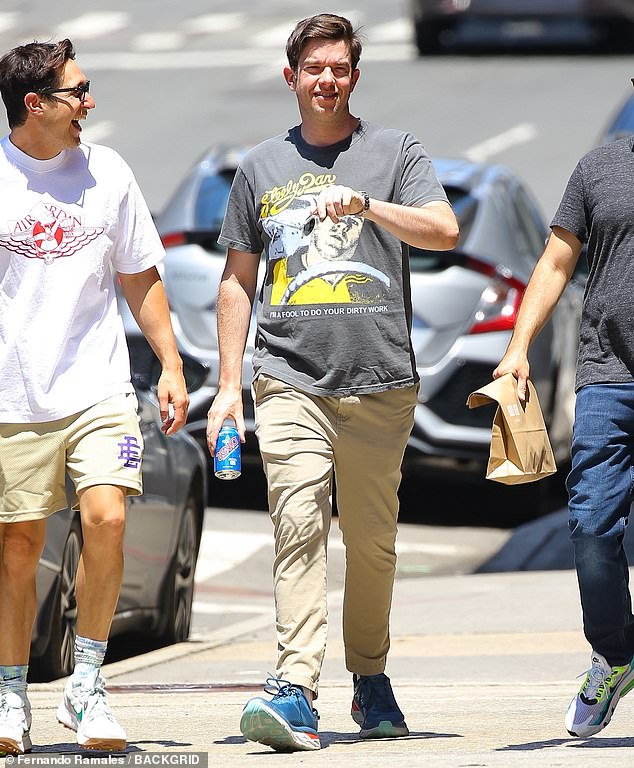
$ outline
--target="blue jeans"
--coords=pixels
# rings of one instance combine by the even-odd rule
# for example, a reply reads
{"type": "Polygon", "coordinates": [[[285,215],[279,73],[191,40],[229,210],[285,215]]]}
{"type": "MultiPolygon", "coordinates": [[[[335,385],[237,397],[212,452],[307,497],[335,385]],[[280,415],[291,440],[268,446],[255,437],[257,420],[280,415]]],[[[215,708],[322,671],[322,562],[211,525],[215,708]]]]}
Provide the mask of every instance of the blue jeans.
{"type": "Polygon", "coordinates": [[[572,468],[567,480],[570,518],[569,522],[581,599],[585,636],[593,649],[603,655],[612,666],[629,663],[634,652],[634,624],[629,587],[629,569],[623,541],[631,504],[634,479],[634,383],[589,385],[581,388],[577,395],[572,450],[572,468]]]}

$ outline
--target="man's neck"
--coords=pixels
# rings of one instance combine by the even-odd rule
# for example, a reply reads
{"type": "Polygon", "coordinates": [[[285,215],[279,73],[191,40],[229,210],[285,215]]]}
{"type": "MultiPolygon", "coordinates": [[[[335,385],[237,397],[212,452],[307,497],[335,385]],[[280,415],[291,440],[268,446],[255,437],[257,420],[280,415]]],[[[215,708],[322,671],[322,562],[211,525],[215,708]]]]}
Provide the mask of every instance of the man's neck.
{"type": "Polygon", "coordinates": [[[334,145],[350,137],[359,126],[360,119],[348,114],[345,118],[336,124],[330,121],[324,122],[309,121],[303,120],[300,127],[302,137],[307,144],[319,147],[334,145]]]}
{"type": "Polygon", "coordinates": [[[10,142],[25,154],[37,160],[49,160],[59,155],[62,150],[58,147],[53,147],[50,141],[43,140],[38,135],[31,131],[22,130],[22,126],[11,130],[9,137],[10,142]]]}

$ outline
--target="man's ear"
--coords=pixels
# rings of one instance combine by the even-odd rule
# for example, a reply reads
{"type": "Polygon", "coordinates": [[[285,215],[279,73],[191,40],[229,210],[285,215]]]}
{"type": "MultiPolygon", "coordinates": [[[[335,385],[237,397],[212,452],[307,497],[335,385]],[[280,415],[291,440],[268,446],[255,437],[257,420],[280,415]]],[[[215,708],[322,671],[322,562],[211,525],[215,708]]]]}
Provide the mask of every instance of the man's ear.
{"type": "Polygon", "coordinates": [[[30,92],[25,95],[24,102],[26,109],[29,114],[40,115],[43,111],[42,97],[40,95],[33,92],[30,92]]]}
{"type": "Polygon", "coordinates": [[[283,73],[285,81],[289,87],[293,90],[295,89],[295,84],[296,80],[295,73],[293,69],[289,67],[284,67],[283,73]]]}

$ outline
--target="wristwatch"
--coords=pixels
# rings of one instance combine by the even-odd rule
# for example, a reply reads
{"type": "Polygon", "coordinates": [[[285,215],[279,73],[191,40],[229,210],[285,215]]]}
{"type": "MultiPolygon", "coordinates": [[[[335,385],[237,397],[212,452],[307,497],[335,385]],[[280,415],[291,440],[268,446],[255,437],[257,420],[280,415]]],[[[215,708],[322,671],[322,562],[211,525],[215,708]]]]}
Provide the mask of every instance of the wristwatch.
{"type": "Polygon", "coordinates": [[[357,215],[363,215],[369,210],[370,206],[370,198],[368,192],[364,191],[358,191],[358,193],[363,199],[363,206],[361,210],[357,215]]]}

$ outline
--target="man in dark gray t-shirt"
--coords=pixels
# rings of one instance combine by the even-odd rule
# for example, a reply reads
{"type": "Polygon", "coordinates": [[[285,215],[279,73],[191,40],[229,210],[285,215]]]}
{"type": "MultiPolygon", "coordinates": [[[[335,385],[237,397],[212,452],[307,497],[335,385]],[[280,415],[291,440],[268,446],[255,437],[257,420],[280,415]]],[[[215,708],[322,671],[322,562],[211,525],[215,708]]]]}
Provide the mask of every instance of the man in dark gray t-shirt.
{"type": "Polygon", "coordinates": [[[243,439],[242,360],[261,252],[266,255],[266,272],[258,299],[254,391],[257,435],[268,485],[269,506],[275,534],[274,582],[278,652],[276,672],[264,688],[273,698],[254,697],[245,706],[239,727],[247,738],[283,751],[320,749],[315,706],[327,634],[326,548],[332,513],[333,479],[346,554],[343,630],[346,664],[353,677],[352,715],[363,738],[404,737],[409,731],[384,671],[389,647],[389,617],[396,561],[395,544],[401,462],[413,422],[418,386],[410,334],[411,318],[407,244],[438,251],[455,247],[458,235],[457,221],[421,143],[408,133],[381,128],[351,115],[348,100],[359,78],[360,41],[347,18],[324,13],[299,22],[288,41],[284,81],[297,98],[302,124],[253,148],[236,173],[219,242],[229,249],[218,298],[219,390],[209,414],[208,445],[213,454],[222,420],[233,417],[243,439]]]}
{"type": "Polygon", "coordinates": [[[530,344],[546,322],[572,274],[583,247],[587,243],[589,274],[585,289],[577,369],[575,421],[571,453],[572,467],[567,480],[571,530],[583,615],[584,633],[592,649],[591,667],[579,691],[568,707],[564,725],[572,735],[586,738],[606,727],[620,698],[634,686],[634,619],[628,585],[628,564],[622,541],[633,497],[634,452],[634,136],[591,150],[576,166],[551,224],[552,234],[529,282],[509,347],[493,377],[512,371],[517,378],[520,398],[524,400],[529,369],[527,353],[530,344]]]}

